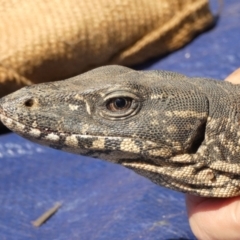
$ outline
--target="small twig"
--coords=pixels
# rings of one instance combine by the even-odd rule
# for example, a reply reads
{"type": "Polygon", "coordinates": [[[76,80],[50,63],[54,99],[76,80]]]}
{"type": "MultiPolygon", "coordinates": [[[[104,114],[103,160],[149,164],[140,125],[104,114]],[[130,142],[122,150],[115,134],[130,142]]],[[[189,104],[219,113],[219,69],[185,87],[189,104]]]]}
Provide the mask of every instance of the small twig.
{"type": "Polygon", "coordinates": [[[42,225],[44,223],[52,216],[57,212],[60,207],[61,207],[62,203],[58,202],[55,205],[44,213],[38,218],[34,221],[32,221],[33,226],[38,227],[42,225]]]}

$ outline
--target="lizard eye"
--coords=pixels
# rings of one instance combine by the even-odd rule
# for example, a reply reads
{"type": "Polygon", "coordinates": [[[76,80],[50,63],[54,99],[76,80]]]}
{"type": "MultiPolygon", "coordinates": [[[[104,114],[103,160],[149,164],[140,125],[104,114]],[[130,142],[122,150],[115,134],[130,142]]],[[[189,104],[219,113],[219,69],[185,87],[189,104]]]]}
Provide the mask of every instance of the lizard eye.
{"type": "Polygon", "coordinates": [[[117,92],[112,92],[107,95],[106,96],[103,100],[99,113],[101,116],[107,119],[114,120],[122,120],[133,116],[136,115],[141,108],[142,104],[142,101],[139,96],[136,95],[132,93],[125,91],[115,91],[117,92]]]}
{"type": "Polygon", "coordinates": [[[132,99],[131,98],[123,97],[118,97],[120,98],[116,98],[110,99],[107,103],[107,109],[114,112],[119,111],[126,110],[130,108],[132,103],[132,99]]]}

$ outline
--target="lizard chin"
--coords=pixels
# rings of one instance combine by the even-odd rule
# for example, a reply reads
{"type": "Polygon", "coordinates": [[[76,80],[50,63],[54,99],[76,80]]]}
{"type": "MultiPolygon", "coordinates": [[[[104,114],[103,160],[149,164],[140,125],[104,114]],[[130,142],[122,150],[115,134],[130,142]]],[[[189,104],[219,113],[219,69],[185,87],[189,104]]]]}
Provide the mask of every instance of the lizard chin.
{"type": "Polygon", "coordinates": [[[3,124],[8,128],[13,131],[19,134],[20,135],[22,135],[22,130],[26,129],[25,128],[25,125],[22,124],[15,120],[11,118],[6,116],[4,113],[4,111],[0,111],[0,119],[3,124]]]}

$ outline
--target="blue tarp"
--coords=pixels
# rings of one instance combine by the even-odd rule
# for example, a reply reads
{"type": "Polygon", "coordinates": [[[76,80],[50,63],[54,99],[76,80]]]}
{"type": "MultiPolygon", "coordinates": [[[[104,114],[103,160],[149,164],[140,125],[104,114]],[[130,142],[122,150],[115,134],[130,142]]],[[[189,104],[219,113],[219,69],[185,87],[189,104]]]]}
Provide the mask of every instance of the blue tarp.
{"type": "MultiPolygon", "coordinates": [[[[125,239],[129,240],[142,239],[194,239],[188,224],[184,200],[184,195],[155,185],[148,180],[121,166],[98,160],[62,152],[34,144],[10,132],[10,134],[0,136],[0,239],[12,240],[47,239],[63,240],[70,239],[92,240],[125,239]],[[32,227],[31,222],[59,201],[63,203],[62,207],[55,215],[39,228],[32,227]]],[[[240,65],[240,1],[226,0],[219,21],[215,27],[207,32],[198,36],[184,48],[161,59],[155,59],[137,69],[161,69],[175,71],[191,76],[199,76],[223,79],[240,65]]]]}

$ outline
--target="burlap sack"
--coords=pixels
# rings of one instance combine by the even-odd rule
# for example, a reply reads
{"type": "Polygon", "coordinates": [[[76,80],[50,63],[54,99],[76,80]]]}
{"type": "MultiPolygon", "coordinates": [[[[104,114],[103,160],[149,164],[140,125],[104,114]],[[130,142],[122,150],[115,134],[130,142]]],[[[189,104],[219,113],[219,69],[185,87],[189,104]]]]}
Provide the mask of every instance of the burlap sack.
{"type": "Polygon", "coordinates": [[[180,47],[192,39],[196,33],[204,29],[212,23],[213,18],[209,10],[208,0],[84,0],[0,0],[0,97],[28,84],[63,79],[73,76],[100,65],[112,64],[131,65],[142,62],[151,57],[161,55],[180,47]]]}

